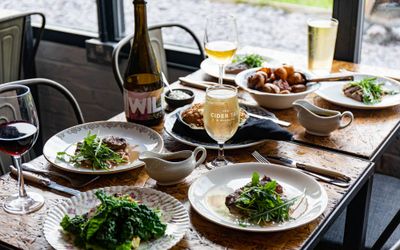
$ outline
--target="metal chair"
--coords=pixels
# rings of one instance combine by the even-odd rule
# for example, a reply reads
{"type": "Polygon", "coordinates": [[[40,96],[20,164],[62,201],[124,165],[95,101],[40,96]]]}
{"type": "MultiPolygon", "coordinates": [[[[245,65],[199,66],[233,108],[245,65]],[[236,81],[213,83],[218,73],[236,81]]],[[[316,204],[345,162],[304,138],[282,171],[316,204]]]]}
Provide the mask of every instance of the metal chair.
{"type": "Polygon", "coordinates": [[[43,34],[46,21],[45,17],[42,13],[36,12],[28,12],[26,13],[16,14],[4,18],[0,18],[0,50],[3,53],[0,53],[0,83],[15,81],[24,78],[31,78],[36,77],[35,61],[34,60],[43,34]],[[42,25],[39,29],[38,36],[33,44],[33,36],[30,21],[30,16],[37,15],[41,17],[42,21],[42,25]],[[21,69],[23,69],[23,75],[21,78],[21,69]]]}
{"type": "MultiPolygon", "coordinates": [[[[164,24],[152,26],[148,27],[151,43],[157,59],[161,66],[161,70],[167,78],[167,64],[163,41],[162,36],[162,29],[165,28],[175,27],[180,28],[187,32],[191,36],[195,42],[199,51],[201,57],[205,59],[205,55],[200,41],[194,33],[189,28],[185,26],[180,24],[164,24]]],[[[119,56],[121,49],[125,46],[130,43],[134,36],[133,34],[127,36],[118,43],[114,49],[112,59],[112,65],[115,79],[122,94],[123,91],[123,80],[119,66],[119,56]]]]}
{"type": "MultiPolygon", "coordinates": [[[[65,97],[73,109],[78,124],[84,123],[84,118],[80,106],[75,98],[69,90],[59,83],[52,80],[41,78],[35,78],[31,79],[21,80],[5,83],[0,86],[0,87],[15,84],[19,84],[24,85],[29,87],[40,86],[47,86],[52,88],[56,90],[65,97]]],[[[0,170],[3,174],[9,170],[5,168],[9,164],[6,164],[4,157],[0,157],[0,170]]],[[[40,155],[42,150],[42,144],[40,140],[38,140],[33,149],[36,155],[40,155]]],[[[0,115],[1,118],[1,112],[0,115]]]]}

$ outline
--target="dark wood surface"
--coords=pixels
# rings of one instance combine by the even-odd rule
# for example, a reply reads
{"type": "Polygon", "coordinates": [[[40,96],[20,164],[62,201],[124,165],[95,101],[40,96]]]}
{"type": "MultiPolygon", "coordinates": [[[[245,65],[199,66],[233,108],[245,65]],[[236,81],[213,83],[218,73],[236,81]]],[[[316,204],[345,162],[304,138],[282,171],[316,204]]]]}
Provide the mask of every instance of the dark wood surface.
{"type": "MultiPolygon", "coordinates": [[[[324,100],[315,94],[309,94],[306,99],[320,107],[341,111],[349,110],[353,113],[355,118],[352,124],[347,128],[335,131],[328,137],[317,136],[305,133],[305,130],[299,123],[296,116],[296,112],[293,108],[282,110],[271,110],[278,118],[292,123],[288,130],[294,134],[294,139],[299,142],[318,147],[337,151],[375,161],[381,154],[385,144],[394,138],[394,134],[399,131],[400,123],[400,105],[389,108],[377,110],[360,110],[341,107],[330,103],[324,100]]],[[[376,68],[372,67],[339,61],[334,61],[332,68],[332,72],[338,72],[343,69],[350,71],[389,76],[400,80],[400,71],[376,68]]],[[[279,59],[280,61],[294,64],[297,68],[304,68],[305,64],[304,57],[294,55],[265,49],[253,48],[246,48],[243,50],[254,52],[279,59]]],[[[216,81],[216,79],[208,75],[200,69],[187,77],[196,80],[216,81]]],[[[239,96],[243,101],[255,104],[255,102],[249,94],[244,91],[240,91],[239,96]]],[[[195,102],[204,102],[204,91],[191,88],[196,94],[195,102]]],[[[183,86],[177,83],[179,87],[183,86]]]]}
{"type": "MultiPolygon", "coordinates": [[[[329,200],[327,208],[319,218],[312,222],[296,229],[278,233],[246,233],[225,228],[209,222],[191,209],[187,197],[187,192],[191,183],[202,174],[208,171],[203,165],[198,168],[181,184],[169,187],[163,187],[157,186],[154,180],[149,178],[144,168],[141,168],[123,173],[100,177],[99,180],[80,191],[115,185],[128,185],[152,187],[172,195],[183,203],[188,209],[191,221],[190,228],[183,239],[174,249],[222,249],[226,248],[239,249],[299,249],[305,244],[316,242],[320,236],[317,230],[326,230],[328,224],[332,223],[332,217],[339,214],[331,212],[339,207],[343,209],[350,193],[359,185],[360,176],[371,173],[373,167],[370,162],[356,158],[285,142],[276,142],[270,141],[258,146],[246,149],[228,151],[228,155],[232,157],[237,162],[252,162],[256,161],[250,156],[253,149],[265,153],[286,156],[328,168],[338,170],[352,177],[352,187],[345,189],[336,187],[329,184],[321,183],[327,192],[329,200]]],[[[40,187],[30,186],[28,182],[27,189],[42,193],[46,198],[46,205],[37,212],[23,216],[7,214],[4,210],[0,208],[0,241],[16,248],[27,249],[52,249],[43,236],[42,228],[47,210],[65,198],[62,194],[51,192],[40,187]]],[[[8,174],[0,177],[0,202],[7,196],[17,191],[15,178],[8,174]]],[[[165,143],[165,150],[174,151],[190,148],[176,142],[166,134],[162,132],[165,143]]],[[[49,165],[42,155],[32,162],[35,166],[58,171],[55,167],[49,165]]],[[[209,150],[208,161],[215,157],[215,152],[209,150]]],[[[63,180],[53,179],[62,184],[67,185],[63,180]]]]}
{"type": "MultiPolygon", "coordinates": [[[[352,184],[349,188],[345,189],[322,183],[328,194],[328,207],[320,217],[311,223],[293,230],[277,233],[260,234],[256,233],[246,233],[221,227],[207,221],[191,209],[187,197],[188,188],[194,180],[207,171],[204,165],[198,168],[181,184],[170,187],[159,187],[148,176],[144,168],[113,175],[103,176],[95,183],[88,186],[80,191],[114,185],[128,185],[152,187],[170,194],[182,202],[188,209],[191,220],[191,225],[183,240],[174,248],[179,249],[223,249],[227,248],[240,249],[299,249],[305,246],[313,246],[320,239],[321,235],[357,193],[365,184],[373,171],[373,164],[366,160],[335,152],[310,147],[294,143],[269,141],[255,147],[227,152],[229,156],[233,157],[235,162],[249,162],[254,161],[250,154],[254,149],[264,153],[288,156],[297,160],[340,171],[352,177],[352,184]]],[[[325,147],[368,158],[386,141],[391,139],[390,131],[394,130],[399,121],[399,111],[397,106],[396,108],[381,111],[385,114],[375,118],[379,112],[371,114],[355,112],[356,120],[350,128],[334,133],[325,141],[321,142],[321,138],[307,136],[301,127],[295,122],[293,110],[275,111],[278,117],[293,123],[289,130],[295,133],[297,140],[311,144],[315,147],[325,147]],[[359,135],[355,133],[358,129],[359,135]],[[383,121],[378,119],[388,119],[383,121]]],[[[0,242],[14,248],[29,249],[51,249],[41,232],[47,210],[66,197],[59,193],[55,193],[43,188],[28,185],[26,189],[36,191],[43,194],[46,198],[45,206],[35,213],[23,216],[7,214],[0,208],[0,242]]],[[[16,179],[8,174],[0,177],[0,203],[9,195],[17,192],[16,179]]],[[[165,150],[174,151],[191,148],[175,141],[165,133],[161,125],[156,128],[163,136],[165,143],[165,150]]],[[[369,68],[348,63],[336,62],[334,69],[344,68],[357,71],[369,68]]],[[[31,162],[38,167],[56,169],[47,163],[43,155],[31,162]]],[[[303,59],[287,56],[285,61],[291,63],[296,62],[301,66],[303,59]]],[[[312,95],[308,98],[321,106],[328,105],[312,95]]],[[[204,74],[200,71],[190,77],[203,80],[204,74]]],[[[251,102],[246,93],[241,93],[239,97],[247,102],[251,102]]],[[[208,160],[214,158],[216,153],[208,150],[208,160]]],[[[201,101],[203,92],[197,91],[197,100],[201,101]]],[[[112,120],[125,120],[124,116],[120,114],[112,120]]],[[[68,185],[60,179],[53,179],[61,184],[68,185]]],[[[271,53],[272,56],[284,55],[271,53]]],[[[394,73],[387,70],[388,74],[394,73]]]]}

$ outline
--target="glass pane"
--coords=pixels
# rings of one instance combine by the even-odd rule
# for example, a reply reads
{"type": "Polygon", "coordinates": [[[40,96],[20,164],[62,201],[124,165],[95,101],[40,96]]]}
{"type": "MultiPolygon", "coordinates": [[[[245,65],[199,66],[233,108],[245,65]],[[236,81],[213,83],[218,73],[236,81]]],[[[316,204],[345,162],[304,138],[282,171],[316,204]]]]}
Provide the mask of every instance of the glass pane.
{"type": "Polygon", "coordinates": [[[367,0],[365,4],[365,11],[364,32],[362,46],[361,63],[369,65],[390,68],[399,69],[400,67],[400,2],[396,1],[370,0],[367,0]]]}
{"type": "Polygon", "coordinates": [[[46,17],[48,27],[49,26],[60,26],[66,28],[81,30],[98,33],[96,0],[17,0],[19,1],[11,0],[0,0],[0,9],[6,9],[24,12],[25,11],[35,11],[42,12],[46,17]]]}
{"type": "MultiPolygon", "coordinates": [[[[218,12],[222,10],[236,17],[238,27],[240,46],[250,45],[269,48],[290,51],[296,53],[306,54],[307,48],[307,26],[306,22],[308,18],[318,16],[331,16],[333,3],[333,0],[223,0],[205,1],[195,0],[152,0],[147,3],[148,21],[149,25],[168,23],[178,23],[183,24],[193,30],[201,41],[203,40],[205,23],[205,19],[207,15],[218,12]]],[[[162,32],[166,43],[172,43],[185,46],[196,47],[190,37],[183,32],[171,29],[166,29],[162,32]]],[[[126,33],[132,33],[134,28],[133,19],[133,9],[131,0],[124,0],[124,6],[126,26],[126,33]]]]}

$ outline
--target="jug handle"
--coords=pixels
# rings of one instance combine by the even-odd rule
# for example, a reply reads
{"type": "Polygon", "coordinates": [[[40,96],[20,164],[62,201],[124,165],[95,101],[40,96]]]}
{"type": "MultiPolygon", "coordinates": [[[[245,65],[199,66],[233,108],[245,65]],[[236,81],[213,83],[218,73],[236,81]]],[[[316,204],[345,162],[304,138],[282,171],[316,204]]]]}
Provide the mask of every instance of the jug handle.
{"type": "Polygon", "coordinates": [[[351,118],[350,119],[347,123],[343,124],[342,121],[339,127],[339,129],[345,128],[345,127],[349,126],[352,122],[354,118],[353,114],[351,113],[353,112],[347,111],[346,111],[342,113],[341,116],[341,121],[342,119],[342,118],[347,116],[347,117],[351,118]]]}
{"type": "Polygon", "coordinates": [[[198,154],[201,153],[201,157],[196,162],[195,167],[197,167],[202,163],[203,163],[207,155],[206,149],[203,147],[196,147],[194,151],[193,152],[194,159],[196,159],[198,154]]]}

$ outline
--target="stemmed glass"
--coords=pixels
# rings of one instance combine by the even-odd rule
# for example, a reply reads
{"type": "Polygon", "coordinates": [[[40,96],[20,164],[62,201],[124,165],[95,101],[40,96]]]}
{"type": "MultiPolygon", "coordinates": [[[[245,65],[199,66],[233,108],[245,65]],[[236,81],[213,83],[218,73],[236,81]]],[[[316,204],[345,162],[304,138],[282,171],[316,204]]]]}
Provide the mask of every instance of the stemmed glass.
{"type": "Polygon", "coordinates": [[[12,195],[5,199],[3,206],[6,212],[17,214],[26,214],[38,210],[44,203],[44,198],[39,194],[31,192],[26,192],[24,185],[24,181],[21,166],[21,156],[27,152],[33,145],[38,137],[39,125],[37,113],[33,99],[29,88],[22,85],[7,85],[5,86],[0,86],[0,151],[12,156],[14,164],[18,171],[18,194],[12,195]]]}
{"type": "Polygon", "coordinates": [[[205,129],[209,136],[217,142],[219,147],[218,156],[215,160],[211,162],[212,167],[217,167],[226,165],[230,163],[224,156],[224,143],[234,135],[238,129],[240,116],[239,113],[239,107],[236,88],[228,85],[216,85],[206,89],[206,97],[203,115],[205,129]]]}
{"type": "Polygon", "coordinates": [[[238,46],[238,40],[236,22],[233,16],[221,13],[212,15],[207,18],[206,25],[204,41],[204,45],[207,55],[219,65],[219,84],[223,84],[224,69],[226,64],[230,62],[235,54],[238,46]]]}

